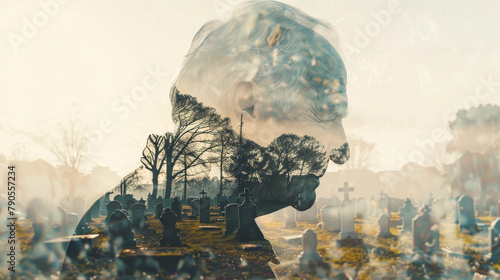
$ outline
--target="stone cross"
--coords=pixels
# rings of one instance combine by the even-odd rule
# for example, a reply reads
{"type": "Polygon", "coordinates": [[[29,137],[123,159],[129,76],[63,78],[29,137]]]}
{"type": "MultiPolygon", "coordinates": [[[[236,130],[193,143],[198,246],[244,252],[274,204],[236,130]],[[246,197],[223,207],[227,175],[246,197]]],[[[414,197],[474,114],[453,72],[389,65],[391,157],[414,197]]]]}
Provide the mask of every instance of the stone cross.
{"type": "Polygon", "coordinates": [[[346,239],[357,240],[358,236],[355,230],[354,219],[355,212],[354,205],[353,203],[346,203],[342,205],[341,205],[340,209],[341,225],[340,240],[348,240],[346,239]]]}
{"type": "Polygon", "coordinates": [[[249,198],[254,196],[255,195],[251,194],[248,188],[245,188],[243,193],[240,193],[239,196],[244,198],[243,204],[244,203],[246,202],[244,201],[249,201],[249,198]]]}
{"type": "Polygon", "coordinates": [[[412,204],[411,200],[407,198],[404,203],[405,203],[403,207],[400,208],[399,213],[400,216],[403,221],[403,229],[401,229],[405,232],[411,232],[412,230],[412,221],[414,217],[418,214],[418,210],[412,204]]]}
{"type": "Polygon", "coordinates": [[[380,191],[378,194],[381,196],[379,197],[383,197],[387,194],[383,192],[385,191],[380,191]]]}
{"type": "Polygon", "coordinates": [[[350,200],[349,197],[349,192],[354,191],[354,188],[352,187],[347,187],[349,186],[348,182],[344,182],[344,186],[343,188],[339,188],[338,191],[340,192],[344,192],[344,201],[348,201],[350,200]]]}
{"type": "Polygon", "coordinates": [[[240,197],[244,197],[243,203],[238,207],[239,217],[239,226],[236,231],[235,236],[236,240],[241,241],[256,241],[265,239],[263,235],[256,223],[255,219],[257,216],[257,211],[256,207],[248,198],[253,195],[249,193],[249,189],[245,188],[243,193],[240,194],[240,197]]]}
{"type": "Polygon", "coordinates": [[[206,197],[207,192],[203,189],[202,190],[200,193],[202,196],[202,197],[206,197]]]}

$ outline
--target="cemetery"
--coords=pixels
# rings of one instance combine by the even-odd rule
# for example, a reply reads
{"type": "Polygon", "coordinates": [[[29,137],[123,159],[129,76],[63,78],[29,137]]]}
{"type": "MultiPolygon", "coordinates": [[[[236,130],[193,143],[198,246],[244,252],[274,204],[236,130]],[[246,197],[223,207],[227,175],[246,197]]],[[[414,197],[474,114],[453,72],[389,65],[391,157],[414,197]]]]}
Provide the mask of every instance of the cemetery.
{"type": "Polygon", "coordinates": [[[79,276],[92,277],[133,277],[149,276],[158,279],[243,279],[251,277],[259,279],[496,279],[500,273],[500,218],[486,210],[478,212],[476,202],[466,195],[457,198],[433,200],[431,208],[427,200],[417,205],[408,198],[403,201],[391,199],[389,194],[382,194],[374,209],[369,209],[364,198],[350,198],[351,187],[346,183],[337,192],[344,200],[334,198],[321,200],[321,209],[316,205],[301,213],[288,207],[272,214],[256,218],[251,192],[247,188],[240,195],[239,203],[228,201],[216,204],[202,189],[200,198],[193,199],[190,207],[176,197],[166,208],[160,202],[150,211],[146,211],[146,203],[129,196],[128,211],[121,204],[122,197],[117,195],[105,205],[108,211],[105,215],[92,204],[79,223],[74,213],[67,213],[63,207],[57,207],[48,218],[33,213],[19,224],[19,229],[24,265],[36,266],[42,273],[57,265],[48,263],[39,253],[44,250],[65,256],[61,271],[61,279],[75,279],[79,276]],[[397,203],[399,211],[391,211],[397,203]],[[439,208],[440,215],[432,213],[439,208]],[[202,212],[209,213],[203,218],[202,212]],[[224,212],[219,208],[224,204],[224,212]]]}

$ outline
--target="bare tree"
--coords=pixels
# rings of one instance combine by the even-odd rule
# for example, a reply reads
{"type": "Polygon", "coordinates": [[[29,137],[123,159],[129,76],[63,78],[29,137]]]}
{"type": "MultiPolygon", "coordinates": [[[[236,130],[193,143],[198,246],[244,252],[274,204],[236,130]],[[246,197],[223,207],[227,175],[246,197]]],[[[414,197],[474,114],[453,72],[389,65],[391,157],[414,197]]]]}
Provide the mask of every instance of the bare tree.
{"type": "Polygon", "coordinates": [[[215,109],[203,106],[197,99],[188,95],[181,95],[175,87],[172,91],[172,116],[177,128],[174,133],[167,133],[165,136],[166,141],[165,148],[166,183],[165,194],[166,199],[171,197],[172,183],[179,175],[184,174],[187,170],[199,168],[208,168],[210,163],[214,161],[212,153],[217,144],[214,141],[215,133],[223,124],[221,117],[215,113],[215,109]],[[186,160],[182,161],[184,156],[186,156],[186,160]]]}
{"type": "Polygon", "coordinates": [[[214,152],[217,158],[217,163],[220,169],[219,186],[219,195],[222,196],[223,194],[224,174],[224,170],[226,169],[227,165],[231,163],[231,156],[236,152],[237,148],[235,140],[236,140],[235,134],[233,130],[230,126],[230,119],[224,119],[223,122],[224,122],[220,130],[216,132],[216,136],[214,140],[216,145],[214,152]]]}
{"type": "Polygon", "coordinates": [[[67,122],[57,124],[57,127],[53,134],[47,137],[43,137],[41,141],[46,148],[54,155],[61,166],[66,171],[70,183],[69,193],[69,197],[73,198],[75,194],[75,188],[76,182],[80,174],[80,169],[83,163],[89,160],[90,137],[84,124],[77,116],[76,111],[71,113],[67,122]]]}
{"type": "Polygon", "coordinates": [[[140,184],[140,180],[142,180],[142,176],[139,170],[143,168],[142,166],[141,166],[121,179],[120,183],[115,189],[119,191],[122,196],[125,196],[127,193],[127,191],[140,191],[144,190],[144,185],[140,184]]]}
{"type": "Polygon", "coordinates": [[[161,171],[165,163],[166,154],[165,151],[165,145],[166,143],[164,135],[150,134],[147,140],[146,146],[143,151],[141,161],[145,168],[152,173],[152,181],[153,185],[152,198],[156,200],[158,188],[158,178],[161,171]]]}

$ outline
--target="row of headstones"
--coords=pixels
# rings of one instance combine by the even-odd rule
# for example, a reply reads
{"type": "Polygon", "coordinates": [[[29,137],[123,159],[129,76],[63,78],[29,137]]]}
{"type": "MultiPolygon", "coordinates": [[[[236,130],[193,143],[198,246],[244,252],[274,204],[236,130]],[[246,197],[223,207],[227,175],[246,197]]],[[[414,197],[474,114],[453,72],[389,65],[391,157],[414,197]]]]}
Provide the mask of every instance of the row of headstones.
{"type": "MultiPolygon", "coordinates": [[[[412,221],[412,226],[415,230],[413,231],[412,238],[413,250],[427,254],[435,252],[439,249],[439,229],[435,226],[437,223],[436,219],[430,215],[431,209],[425,205],[422,209],[422,214],[415,217],[412,221]]],[[[310,268],[313,266],[317,265],[323,261],[317,250],[317,240],[316,233],[311,229],[306,229],[302,236],[302,253],[298,256],[301,266],[304,268],[310,268]]],[[[388,214],[382,214],[381,217],[385,217],[384,222],[388,226],[388,214]]],[[[500,218],[498,223],[500,227],[500,218]]],[[[349,238],[353,238],[352,234],[349,238]]]]}

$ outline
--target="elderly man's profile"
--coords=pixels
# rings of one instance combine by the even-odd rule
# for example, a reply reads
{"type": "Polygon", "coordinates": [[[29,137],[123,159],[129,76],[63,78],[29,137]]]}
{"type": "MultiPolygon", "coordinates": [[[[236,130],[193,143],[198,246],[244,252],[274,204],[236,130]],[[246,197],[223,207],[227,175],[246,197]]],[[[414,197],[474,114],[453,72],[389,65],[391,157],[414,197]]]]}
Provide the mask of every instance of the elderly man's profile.
{"type": "MultiPolygon", "coordinates": [[[[330,160],[337,164],[344,164],[349,159],[349,148],[341,121],[347,115],[346,70],[342,59],[329,40],[330,27],[322,21],[309,16],[294,7],[274,1],[254,1],[243,4],[228,20],[207,22],[195,35],[178,76],[173,85],[170,94],[173,118],[178,130],[185,126],[184,116],[204,113],[213,115],[206,119],[199,119],[193,123],[205,122],[219,132],[223,123],[233,136],[233,153],[224,169],[234,178],[235,184],[231,194],[237,196],[247,189],[254,195],[249,199],[256,208],[256,216],[262,216],[290,206],[299,211],[305,211],[314,204],[316,197],[315,190],[319,184],[319,178],[323,176],[330,160]]],[[[193,155],[205,148],[208,140],[216,137],[212,133],[198,138],[199,143],[185,148],[184,152],[193,155]]],[[[189,139],[196,137],[197,127],[183,130],[182,137],[189,139]]],[[[106,220],[119,217],[121,226],[127,218],[124,212],[116,213],[106,220]]],[[[116,253],[124,243],[109,244],[116,253]]],[[[173,132],[168,137],[175,138],[181,134],[173,132]]],[[[179,238],[174,231],[169,238],[179,238]]],[[[113,230],[119,230],[114,223],[113,230]]]]}

